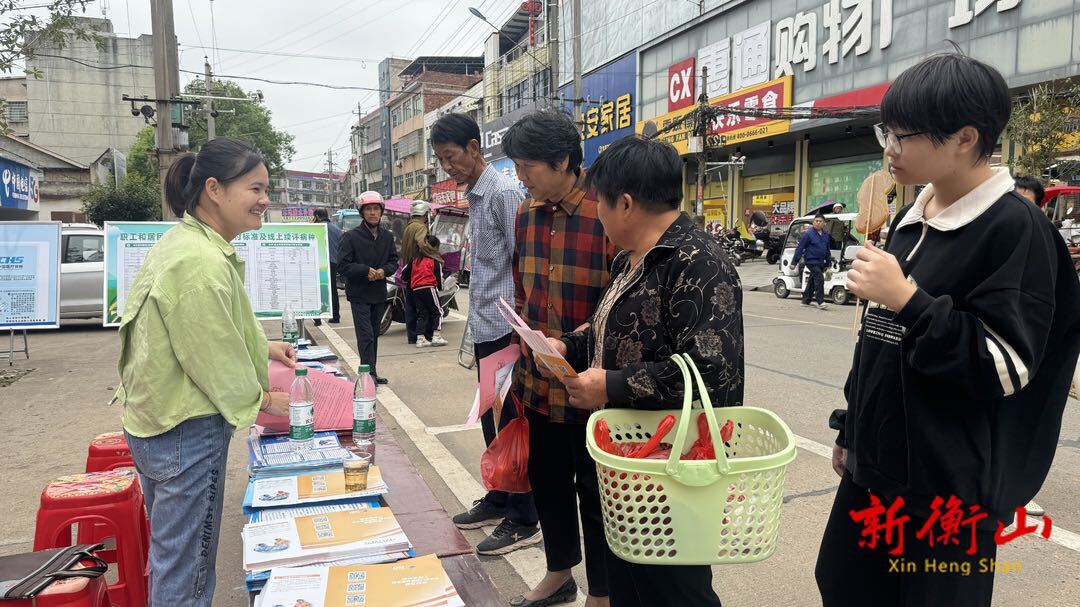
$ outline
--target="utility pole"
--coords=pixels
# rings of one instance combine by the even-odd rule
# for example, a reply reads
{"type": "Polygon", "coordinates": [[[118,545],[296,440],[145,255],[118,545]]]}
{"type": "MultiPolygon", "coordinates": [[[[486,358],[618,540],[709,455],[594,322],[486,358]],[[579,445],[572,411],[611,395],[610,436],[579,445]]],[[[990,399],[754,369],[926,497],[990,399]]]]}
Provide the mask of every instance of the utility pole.
{"type": "Polygon", "coordinates": [[[572,0],[573,4],[573,51],[574,55],[573,59],[574,97],[574,117],[581,116],[582,83],[581,72],[581,0],[572,0]]]}
{"type": "Polygon", "coordinates": [[[334,200],[334,184],[332,175],[333,173],[333,150],[328,148],[327,157],[327,201],[332,204],[334,200]]]}
{"type": "MultiPolygon", "coordinates": [[[[208,141],[212,140],[216,138],[216,112],[214,108],[214,100],[208,97],[207,101],[208,105],[206,114],[207,122],[207,135],[208,141]]],[[[206,58],[204,57],[205,90],[207,96],[213,95],[212,90],[212,76],[211,67],[206,58]]]]}
{"type": "Polygon", "coordinates": [[[704,226],[704,214],[703,195],[705,175],[707,169],[708,153],[708,134],[709,122],[707,118],[709,114],[709,107],[707,90],[708,78],[708,66],[703,66],[701,70],[701,79],[699,101],[698,135],[701,139],[700,151],[698,157],[697,189],[696,193],[695,216],[700,223],[704,226]]]}
{"type": "Polygon", "coordinates": [[[151,0],[153,66],[155,81],[155,93],[158,100],[156,111],[157,154],[159,163],[160,181],[162,188],[162,219],[167,220],[174,217],[164,195],[165,178],[176,154],[177,146],[173,136],[172,115],[173,100],[177,98],[179,91],[179,78],[177,48],[174,25],[172,0],[151,0]]]}
{"type": "MultiPolygon", "coordinates": [[[[551,88],[550,95],[553,99],[556,97],[561,81],[560,66],[559,62],[560,54],[559,13],[559,4],[558,0],[552,0],[547,4],[548,16],[548,25],[549,31],[548,36],[549,58],[551,77],[551,88]]],[[[575,114],[575,121],[577,118],[577,114],[575,114]]]]}

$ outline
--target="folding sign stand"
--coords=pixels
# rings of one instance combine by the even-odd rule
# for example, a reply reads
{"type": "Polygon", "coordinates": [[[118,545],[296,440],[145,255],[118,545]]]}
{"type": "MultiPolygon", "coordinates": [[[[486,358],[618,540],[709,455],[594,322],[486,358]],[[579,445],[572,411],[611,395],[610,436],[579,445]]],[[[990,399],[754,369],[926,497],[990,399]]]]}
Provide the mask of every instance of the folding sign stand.
{"type": "Polygon", "coordinates": [[[30,359],[29,354],[27,330],[21,330],[22,336],[23,348],[19,350],[15,350],[15,329],[9,329],[9,347],[7,351],[0,350],[0,359],[8,358],[9,362],[9,366],[13,366],[13,362],[15,354],[20,353],[25,353],[26,359],[30,359]]]}
{"type": "Polygon", "coordinates": [[[472,336],[466,322],[466,329],[463,335],[458,354],[458,361],[459,365],[467,369],[473,368],[476,363],[474,352],[472,336]]]}

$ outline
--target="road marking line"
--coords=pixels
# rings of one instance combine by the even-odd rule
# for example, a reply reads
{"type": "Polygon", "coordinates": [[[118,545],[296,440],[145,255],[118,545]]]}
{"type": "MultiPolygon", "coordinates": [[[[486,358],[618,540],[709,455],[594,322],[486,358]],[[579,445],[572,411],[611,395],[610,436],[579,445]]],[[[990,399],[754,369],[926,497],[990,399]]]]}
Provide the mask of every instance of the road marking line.
{"type": "Polygon", "coordinates": [[[478,422],[474,424],[461,424],[437,427],[428,427],[424,430],[429,434],[436,436],[443,434],[478,429],[482,428],[478,422]]]}
{"type": "MultiPolygon", "coordinates": [[[[471,504],[472,500],[484,493],[483,488],[441,442],[405,404],[385,385],[379,388],[379,401],[387,412],[394,418],[448,486],[461,504],[471,504]]],[[[546,569],[546,563],[542,550],[532,547],[514,552],[503,556],[530,588],[536,586],[546,569]]],[[[1076,533],[1055,525],[1049,541],[1076,552],[1080,552],[1080,534],[1076,533]]],[[[352,347],[332,330],[328,333],[317,327],[330,341],[354,369],[361,363],[352,347]]],[[[826,458],[831,462],[832,448],[807,438],[795,435],[796,447],[826,458]]],[[[584,596],[579,590],[578,604],[583,604],[584,596]]]]}
{"type": "MultiPolygon", "coordinates": [[[[386,385],[378,387],[378,399],[384,413],[389,414],[402,429],[461,504],[469,504],[487,492],[437,437],[429,433],[422,420],[386,385]]],[[[542,547],[534,546],[502,555],[529,588],[536,587],[548,569],[542,547]]],[[[323,327],[317,327],[353,369],[361,364],[352,346],[333,331],[323,331],[323,327]]],[[[579,589],[577,605],[584,605],[585,596],[579,589]]]]}
{"type": "Polygon", "coordinates": [[[848,332],[851,332],[851,328],[849,327],[816,322],[806,321],[789,318],[784,318],[745,313],[744,311],[743,316],[747,317],[764,319],[803,324],[831,328],[848,332]]]}

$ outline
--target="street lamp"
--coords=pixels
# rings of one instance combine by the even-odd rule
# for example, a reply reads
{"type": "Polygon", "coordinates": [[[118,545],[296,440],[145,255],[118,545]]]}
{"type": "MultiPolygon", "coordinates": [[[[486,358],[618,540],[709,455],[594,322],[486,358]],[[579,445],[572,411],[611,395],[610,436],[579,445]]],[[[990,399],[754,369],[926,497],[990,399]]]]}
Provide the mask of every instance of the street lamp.
{"type": "MultiPolygon", "coordinates": [[[[468,7],[469,12],[474,16],[490,26],[504,38],[516,46],[518,43],[506,34],[502,32],[500,28],[496,26],[491,22],[475,7],[468,7]]],[[[542,61],[531,52],[526,44],[523,50],[538,63],[545,68],[550,70],[550,66],[546,62],[542,61]]]]}

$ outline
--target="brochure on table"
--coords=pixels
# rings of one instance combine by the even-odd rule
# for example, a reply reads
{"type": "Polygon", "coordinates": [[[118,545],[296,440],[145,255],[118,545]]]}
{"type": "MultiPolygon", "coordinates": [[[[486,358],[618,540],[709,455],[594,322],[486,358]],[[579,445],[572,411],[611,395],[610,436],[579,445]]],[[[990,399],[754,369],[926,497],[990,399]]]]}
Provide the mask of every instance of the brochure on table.
{"type": "Polygon", "coordinates": [[[387,607],[465,607],[461,599],[438,559],[434,554],[388,564],[378,565],[334,566],[327,568],[308,567],[281,569],[274,569],[261,595],[261,605],[268,606],[335,607],[349,605],[363,605],[387,607]]]}
{"type": "Polygon", "coordinates": [[[308,505],[320,502],[373,497],[387,493],[387,486],[383,480],[378,466],[370,466],[368,474],[367,490],[356,492],[346,492],[344,473],[341,469],[310,474],[265,478],[254,480],[251,507],[258,508],[277,507],[291,505],[308,505]]]}
{"type": "Polygon", "coordinates": [[[285,476],[316,471],[339,466],[345,460],[357,459],[357,456],[341,445],[340,440],[336,433],[331,431],[317,431],[310,444],[303,448],[286,436],[266,436],[256,426],[249,431],[248,439],[249,453],[249,471],[254,478],[262,478],[268,476],[285,476]]]}
{"type": "MultiPolygon", "coordinates": [[[[0,330],[20,329],[46,329],[59,327],[59,305],[61,225],[57,222],[41,222],[20,221],[16,222],[0,222],[0,330]]],[[[73,256],[83,255],[84,251],[70,251],[73,256]]],[[[99,261],[92,258],[81,261],[99,261]]]]}
{"type": "Polygon", "coordinates": [[[412,549],[410,542],[389,508],[355,509],[245,525],[243,532],[244,544],[244,569],[257,572],[280,566],[302,566],[314,563],[353,557],[382,555],[412,549]]]}
{"type": "MultiPolygon", "coordinates": [[[[286,224],[272,223],[237,236],[232,243],[239,259],[246,262],[244,283],[257,318],[279,318],[287,303],[291,303],[298,317],[327,318],[331,316],[328,236],[325,223],[286,224]]],[[[103,325],[119,327],[127,295],[138,271],[151,249],[175,223],[169,222],[106,222],[104,255],[105,265],[103,325]]]]}

